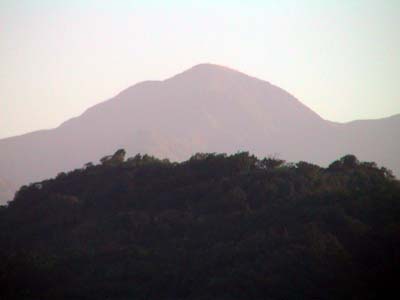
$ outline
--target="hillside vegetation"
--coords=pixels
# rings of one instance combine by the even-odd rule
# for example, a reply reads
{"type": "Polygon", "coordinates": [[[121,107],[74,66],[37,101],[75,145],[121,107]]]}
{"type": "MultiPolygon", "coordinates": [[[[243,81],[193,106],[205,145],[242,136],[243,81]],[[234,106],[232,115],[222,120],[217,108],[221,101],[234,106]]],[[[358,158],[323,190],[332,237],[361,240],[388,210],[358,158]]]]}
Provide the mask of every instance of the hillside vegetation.
{"type": "Polygon", "coordinates": [[[388,170],[370,162],[359,162],[355,156],[347,155],[324,168],[305,162],[290,164],[275,158],[259,159],[245,152],[228,156],[223,154],[197,154],[181,164],[140,155],[124,160],[125,150],[119,150],[112,156],[104,157],[98,165],[86,164],[84,168],[59,174],[56,178],[22,187],[11,202],[0,209],[0,279],[2,299],[283,299],[385,299],[390,293],[400,296],[397,287],[400,274],[400,184],[388,170]]]}

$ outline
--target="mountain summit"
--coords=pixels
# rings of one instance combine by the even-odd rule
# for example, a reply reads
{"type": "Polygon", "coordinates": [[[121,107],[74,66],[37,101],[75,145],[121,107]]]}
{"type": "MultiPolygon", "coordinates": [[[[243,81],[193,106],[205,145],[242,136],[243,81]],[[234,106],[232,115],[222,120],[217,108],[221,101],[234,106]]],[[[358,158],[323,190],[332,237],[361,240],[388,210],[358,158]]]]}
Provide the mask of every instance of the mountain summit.
{"type": "Polygon", "coordinates": [[[323,165],[347,153],[353,153],[363,160],[371,160],[382,164],[400,174],[400,131],[400,116],[380,120],[360,121],[343,124],[326,121],[287,92],[267,82],[225,67],[209,64],[201,64],[163,81],[147,81],[139,83],[121,92],[113,98],[90,108],[79,117],[68,120],[57,128],[0,140],[0,178],[17,186],[53,176],[60,172],[77,168],[90,161],[94,161],[121,148],[127,149],[128,154],[145,153],[182,161],[197,152],[226,152],[249,151],[259,156],[276,155],[292,161],[305,160],[323,165]]]}

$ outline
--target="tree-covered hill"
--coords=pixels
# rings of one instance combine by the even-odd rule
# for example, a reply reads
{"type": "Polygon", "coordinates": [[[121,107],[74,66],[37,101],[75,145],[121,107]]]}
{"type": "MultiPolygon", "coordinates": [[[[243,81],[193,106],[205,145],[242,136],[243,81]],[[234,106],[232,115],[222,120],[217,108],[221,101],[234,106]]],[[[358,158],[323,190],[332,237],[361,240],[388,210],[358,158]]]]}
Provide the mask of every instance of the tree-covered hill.
{"type": "Polygon", "coordinates": [[[113,156],[104,157],[99,165],[88,164],[82,169],[60,174],[55,178],[21,188],[12,202],[0,209],[0,299],[272,299],[383,299],[394,293],[399,297],[397,281],[400,276],[400,184],[388,170],[370,162],[360,162],[352,155],[347,155],[324,168],[305,162],[290,164],[275,158],[258,159],[244,152],[229,156],[222,154],[196,154],[183,163],[173,163],[146,155],[125,159],[125,150],[119,150],[113,156]]]}

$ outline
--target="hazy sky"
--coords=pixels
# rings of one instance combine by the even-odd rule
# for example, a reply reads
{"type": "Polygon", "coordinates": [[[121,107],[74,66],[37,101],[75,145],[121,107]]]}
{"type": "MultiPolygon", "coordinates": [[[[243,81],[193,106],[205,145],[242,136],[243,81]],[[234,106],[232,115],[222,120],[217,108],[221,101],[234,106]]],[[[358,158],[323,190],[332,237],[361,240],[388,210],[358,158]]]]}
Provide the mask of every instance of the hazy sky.
{"type": "Polygon", "coordinates": [[[363,118],[378,118],[400,113],[400,99],[398,89],[400,85],[400,0],[339,0],[219,1],[215,0],[189,1],[113,1],[0,0],[0,138],[39,129],[55,127],[68,118],[81,114],[86,108],[109,98],[138,81],[167,78],[196,64],[206,62],[224,65],[271,82],[290,92],[323,117],[335,121],[346,121],[363,118]]]}

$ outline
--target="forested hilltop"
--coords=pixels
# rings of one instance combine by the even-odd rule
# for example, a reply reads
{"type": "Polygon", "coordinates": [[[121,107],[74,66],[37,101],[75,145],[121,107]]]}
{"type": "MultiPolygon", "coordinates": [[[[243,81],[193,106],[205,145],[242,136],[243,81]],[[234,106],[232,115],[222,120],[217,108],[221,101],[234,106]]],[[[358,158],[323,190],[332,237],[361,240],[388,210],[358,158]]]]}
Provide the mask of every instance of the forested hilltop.
{"type": "Polygon", "coordinates": [[[224,154],[197,154],[181,164],[141,154],[125,160],[125,151],[121,149],[113,155],[104,157],[98,165],[88,163],[81,169],[59,174],[56,178],[22,187],[11,202],[0,209],[0,299],[277,299],[380,299],[400,297],[398,289],[400,274],[400,183],[387,169],[378,167],[373,162],[359,162],[354,155],[346,155],[325,168],[304,162],[292,164],[273,158],[259,159],[245,152],[228,156],[224,154]]]}

